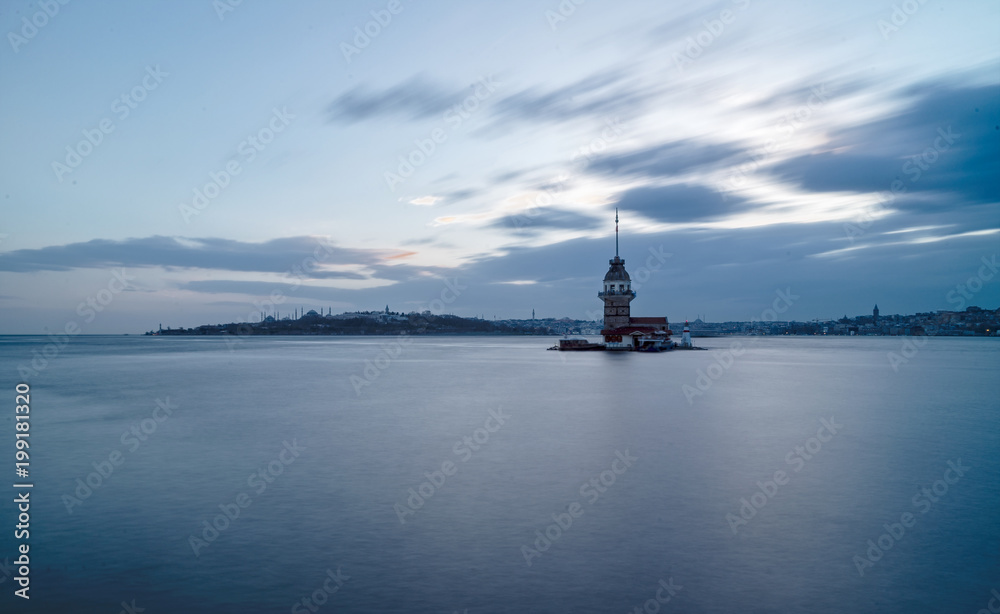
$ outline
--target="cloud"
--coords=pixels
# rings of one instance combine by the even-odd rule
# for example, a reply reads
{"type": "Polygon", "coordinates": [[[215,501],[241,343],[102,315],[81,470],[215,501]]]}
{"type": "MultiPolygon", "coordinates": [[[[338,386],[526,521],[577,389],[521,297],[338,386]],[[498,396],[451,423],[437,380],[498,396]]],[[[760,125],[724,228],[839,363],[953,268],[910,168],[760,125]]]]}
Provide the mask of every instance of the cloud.
{"type": "Polygon", "coordinates": [[[613,176],[630,175],[654,178],[674,176],[696,168],[705,167],[721,167],[730,159],[742,153],[743,149],[737,145],[704,143],[693,140],[685,139],[645,148],[626,153],[611,154],[598,157],[588,164],[587,170],[613,176]]]}
{"type": "Polygon", "coordinates": [[[294,304],[295,299],[311,299],[329,301],[343,301],[350,291],[342,289],[303,285],[296,285],[285,283],[227,280],[195,280],[179,284],[177,289],[206,294],[241,294],[251,296],[270,296],[277,290],[290,299],[289,305],[294,304]]]}
{"type": "Polygon", "coordinates": [[[630,87],[622,84],[627,74],[624,70],[606,71],[580,79],[568,85],[552,88],[533,86],[502,98],[493,106],[492,111],[499,125],[505,125],[514,120],[548,123],[558,123],[576,120],[585,117],[608,117],[627,109],[630,114],[637,113],[643,102],[656,95],[649,87],[630,87]]]}
{"type": "Polygon", "coordinates": [[[493,182],[502,184],[519,178],[527,173],[527,171],[522,169],[523,170],[513,170],[495,175],[492,179],[493,182]]]}
{"type": "Polygon", "coordinates": [[[442,200],[442,197],[429,195],[407,201],[411,204],[422,206],[431,206],[442,200]]]}
{"type": "Polygon", "coordinates": [[[443,114],[448,108],[460,102],[465,94],[460,91],[453,91],[427,81],[420,77],[414,77],[402,83],[379,91],[374,91],[361,84],[335,99],[327,108],[328,121],[348,123],[390,116],[402,116],[408,119],[421,119],[443,114]]]}
{"type": "Polygon", "coordinates": [[[563,230],[590,230],[599,226],[602,222],[590,216],[567,210],[550,207],[536,207],[520,213],[499,218],[491,223],[489,227],[536,234],[544,230],[558,229],[563,230]]]}
{"type": "Polygon", "coordinates": [[[741,199],[732,195],[725,196],[712,189],[697,185],[685,184],[667,186],[634,188],[625,192],[616,205],[621,209],[634,211],[661,222],[682,223],[718,218],[747,209],[747,203],[741,199]]]}
{"type": "Polygon", "coordinates": [[[401,245],[411,246],[416,245],[423,245],[434,244],[438,240],[434,237],[424,237],[420,238],[409,239],[402,242],[401,241],[401,245]]]}
{"type": "MultiPolygon", "coordinates": [[[[150,267],[208,269],[251,272],[284,273],[312,257],[324,264],[359,265],[377,266],[400,252],[392,250],[370,250],[339,248],[322,238],[305,236],[274,239],[259,243],[246,242],[217,238],[186,238],[154,236],[115,241],[98,239],[86,242],[34,249],[25,249],[0,253],[0,271],[21,272],[50,271],[65,271],[73,269],[123,267],[127,268],[150,267]]],[[[309,275],[316,278],[337,279],[367,279],[362,275],[352,272],[317,270],[309,275]]]]}
{"type": "Polygon", "coordinates": [[[469,199],[487,192],[484,189],[466,188],[449,192],[444,195],[445,199],[453,203],[469,199]]]}
{"type": "MultiPolygon", "coordinates": [[[[631,65],[623,64],[617,68],[591,75],[565,85],[554,87],[534,85],[497,99],[489,108],[494,123],[486,131],[507,130],[511,121],[547,123],[562,123],[586,117],[608,117],[627,110],[630,115],[639,111],[642,104],[657,95],[656,89],[646,85],[626,84],[631,65]]],[[[327,117],[330,122],[348,123],[387,117],[402,117],[409,120],[418,120],[442,115],[450,108],[463,102],[470,92],[465,88],[452,89],[429,81],[421,77],[415,77],[379,91],[360,84],[337,97],[327,108],[327,117]]]]}
{"type": "MultiPolygon", "coordinates": [[[[944,293],[974,273],[981,255],[993,253],[997,235],[976,234],[967,214],[933,213],[902,213],[872,225],[853,243],[867,248],[820,258],[814,256],[850,246],[839,223],[790,224],[740,229],[710,229],[621,235],[621,254],[638,286],[639,298],[633,306],[637,315],[667,315],[674,321],[707,312],[709,319],[754,318],[772,302],[774,289],[788,286],[803,298],[787,316],[794,319],[861,313],[869,301],[946,308],[944,293]],[[938,236],[955,236],[949,240],[934,240],[938,236]]],[[[395,310],[426,309],[449,284],[462,286],[461,294],[446,310],[465,316],[481,313],[528,317],[533,306],[544,316],[600,317],[600,301],[595,296],[614,250],[614,237],[581,238],[538,247],[510,247],[500,255],[483,256],[449,269],[380,264],[382,253],[344,251],[331,259],[343,260],[349,253],[371,265],[382,285],[339,288],[307,283],[286,288],[288,297],[336,305],[341,309],[375,309],[388,304],[395,310]]],[[[286,286],[278,280],[198,280],[181,281],[180,289],[205,295],[226,294],[265,296],[286,286]]],[[[284,244],[279,262],[256,268],[282,272],[305,256],[316,241],[306,236],[230,247],[229,252],[264,251],[273,255],[284,244]]],[[[136,257],[123,263],[112,254],[87,254],[86,243],[62,251],[95,266],[136,266],[144,250],[135,248],[136,257]]],[[[209,252],[201,240],[153,239],[177,243],[169,251],[209,252]]],[[[539,217],[540,221],[552,215],[553,227],[573,225],[574,212],[552,210],[539,217]],[[558,216],[569,212],[568,222],[558,216]]],[[[147,266],[178,266],[184,259],[146,256],[147,266]]],[[[996,300],[996,291],[984,291],[976,298],[984,306],[996,300]]],[[[226,268],[219,258],[209,257],[203,266],[226,268]]],[[[64,270],[62,262],[50,262],[39,270],[64,270]]],[[[688,186],[674,186],[680,190],[698,190],[688,186]]]]}
{"type": "Polygon", "coordinates": [[[872,155],[825,152],[797,157],[776,165],[772,168],[771,173],[783,181],[794,183],[810,191],[825,192],[832,192],[849,190],[861,192],[876,191],[888,189],[893,180],[902,178],[902,160],[872,155]]]}
{"type": "Polygon", "coordinates": [[[962,87],[935,81],[904,92],[906,104],[898,113],[834,133],[830,147],[838,151],[801,156],[777,164],[770,171],[780,180],[793,182],[805,189],[816,192],[835,191],[871,192],[889,190],[893,181],[898,180],[907,194],[923,193],[921,198],[907,199],[907,205],[923,208],[941,208],[980,203],[1000,203],[1000,183],[996,179],[1000,157],[1000,85],[962,87]]]}

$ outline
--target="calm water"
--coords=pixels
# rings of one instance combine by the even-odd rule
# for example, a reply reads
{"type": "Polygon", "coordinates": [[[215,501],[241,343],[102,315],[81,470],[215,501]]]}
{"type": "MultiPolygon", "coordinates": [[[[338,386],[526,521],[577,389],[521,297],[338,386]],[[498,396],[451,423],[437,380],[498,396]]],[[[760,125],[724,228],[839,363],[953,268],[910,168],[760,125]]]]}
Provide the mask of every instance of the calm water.
{"type": "MultiPolygon", "coordinates": [[[[85,337],[72,340],[31,383],[31,597],[27,612],[120,612],[123,601],[154,612],[310,612],[301,599],[324,601],[318,612],[480,613],[649,612],[719,613],[978,612],[1000,588],[1000,349],[997,339],[933,339],[893,370],[886,353],[902,351],[901,338],[740,338],[746,350],[731,361],[718,353],[735,339],[695,340],[717,351],[652,355],[545,352],[552,338],[418,338],[388,363],[380,357],[385,338],[251,338],[231,348],[218,338],[85,337]],[[83,499],[74,494],[96,465],[110,474],[83,499]],[[898,532],[873,564],[865,553],[888,530],[898,532]],[[356,389],[369,359],[371,384],[356,389]],[[947,472],[949,460],[969,469],[947,472]]],[[[12,463],[14,386],[45,338],[0,337],[0,370],[6,402],[2,457],[12,463]]],[[[4,495],[0,556],[14,557],[12,496],[4,495]]],[[[3,611],[26,604],[12,596],[14,582],[0,570],[3,611]]]]}

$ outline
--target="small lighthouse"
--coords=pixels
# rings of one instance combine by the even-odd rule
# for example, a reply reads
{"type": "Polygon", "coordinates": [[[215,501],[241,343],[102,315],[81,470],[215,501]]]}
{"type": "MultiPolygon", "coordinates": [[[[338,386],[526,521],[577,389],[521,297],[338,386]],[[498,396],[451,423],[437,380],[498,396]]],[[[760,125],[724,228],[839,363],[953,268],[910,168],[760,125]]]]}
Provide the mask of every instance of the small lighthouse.
{"type": "Polygon", "coordinates": [[[693,346],[692,345],[689,324],[687,320],[685,323],[682,334],[682,338],[681,347],[689,348],[693,346]]]}

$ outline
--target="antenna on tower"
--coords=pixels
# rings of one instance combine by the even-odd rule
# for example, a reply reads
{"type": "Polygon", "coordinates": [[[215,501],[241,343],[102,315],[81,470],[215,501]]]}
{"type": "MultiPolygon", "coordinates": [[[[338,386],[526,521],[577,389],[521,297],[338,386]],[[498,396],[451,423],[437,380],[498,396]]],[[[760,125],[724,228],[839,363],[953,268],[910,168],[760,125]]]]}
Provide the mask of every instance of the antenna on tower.
{"type": "Polygon", "coordinates": [[[618,228],[619,219],[618,214],[618,208],[616,208],[616,216],[615,220],[616,224],[616,260],[619,256],[619,251],[618,228]]]}

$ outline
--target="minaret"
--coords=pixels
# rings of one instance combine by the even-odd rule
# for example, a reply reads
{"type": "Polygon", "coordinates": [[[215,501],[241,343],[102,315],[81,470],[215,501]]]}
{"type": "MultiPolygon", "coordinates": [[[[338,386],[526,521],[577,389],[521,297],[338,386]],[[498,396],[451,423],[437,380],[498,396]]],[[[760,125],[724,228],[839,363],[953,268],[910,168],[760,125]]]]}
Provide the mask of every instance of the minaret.
{"type": "Polygon", "coordinates": [[[609,261],[610,267],[603,281],[603,289],[598,295],[604,302],[604,330],[610,330],[630,325],[630,303],[635,297],[635,293],[631,288],[630,278],[624,266],[625,261],[619,257],[618,221],[619,223],[618,212],[616,208],[616,253],[615,258],[609,261]]]}

